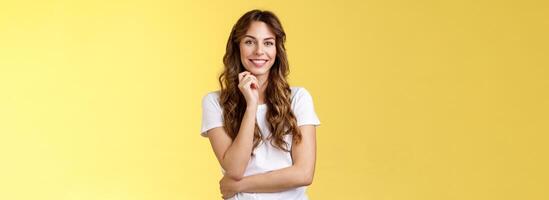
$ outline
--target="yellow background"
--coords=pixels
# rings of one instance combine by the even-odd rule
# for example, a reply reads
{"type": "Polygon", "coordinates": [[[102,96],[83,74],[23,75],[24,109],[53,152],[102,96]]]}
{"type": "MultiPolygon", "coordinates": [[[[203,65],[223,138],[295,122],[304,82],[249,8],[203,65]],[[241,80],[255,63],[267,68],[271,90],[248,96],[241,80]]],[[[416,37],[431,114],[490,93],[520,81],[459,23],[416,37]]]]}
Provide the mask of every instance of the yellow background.
{"type": "Polygon", "coordinates": [[[243,13],[253,8],[268,9],[279,15],[288,35],[287,45],[291,68],[290,85],[306,87],[311,93],[322,125],[318,129],[318,160],[314,183],[308,188],[311,200],[346,199],[398,200],[483,199],[549,199],[548,127],[549,121],[549,7],[546,1],[234,1],[127,1],[1,1],[0,6],[0,200],[132,200],[219,199],[218,182],[221,174],[208,140],[199,136],[202,95],[218,88],[217,78],[222,66],[221,60],[230,28],[243,13]]]}

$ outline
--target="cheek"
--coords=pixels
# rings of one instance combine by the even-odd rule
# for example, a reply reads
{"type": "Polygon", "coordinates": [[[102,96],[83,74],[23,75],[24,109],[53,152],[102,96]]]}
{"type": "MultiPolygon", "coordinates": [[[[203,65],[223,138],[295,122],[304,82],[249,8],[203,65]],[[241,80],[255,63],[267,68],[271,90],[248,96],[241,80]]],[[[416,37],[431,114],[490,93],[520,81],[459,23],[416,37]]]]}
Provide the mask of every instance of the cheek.
{"type": "Polygon", "coordinates": [[[252,47],[248,45],[243,44],[239,45],[239,50],[240,48],[241,55],[249,55],[251,51],[252,53],[253,51],[253,47],[252,47]]]}
{"type": "Polygon", "coordinates": [[[276,58],[276,52],[277,54],[276,48],[272,48],[274,49],[269,50],[268,55],[269,53],[269,57],[273,59],[276,58]]]}
{"type": "Polygon", "coordinates": [[[242,58],[243,56],[243,58],[247,55],[246,48],[242,46],[240,46],[240,54],[242,58]]]}
{"type": "Polygon", "coordinates": [[[247,60],[248,55],[249,57],[249,51],[246,49],[248,48],[242,47],[240,49],[240,54],[241,62],[244,64],[247,60]]]}

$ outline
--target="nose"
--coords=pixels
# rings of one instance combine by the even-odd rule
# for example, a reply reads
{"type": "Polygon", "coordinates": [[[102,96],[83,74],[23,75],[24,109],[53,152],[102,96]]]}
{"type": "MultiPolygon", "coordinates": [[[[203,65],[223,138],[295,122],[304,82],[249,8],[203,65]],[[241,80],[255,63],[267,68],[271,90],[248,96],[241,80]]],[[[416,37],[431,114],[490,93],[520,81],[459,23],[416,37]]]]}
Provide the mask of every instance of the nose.
{"type": "Polygon", "coordinates": [[[264,53],[263,45],[259,44],[260,45],[257,45],[255,49],[254,54],[260,56],[258,55],[263,55],[264,53]]]}

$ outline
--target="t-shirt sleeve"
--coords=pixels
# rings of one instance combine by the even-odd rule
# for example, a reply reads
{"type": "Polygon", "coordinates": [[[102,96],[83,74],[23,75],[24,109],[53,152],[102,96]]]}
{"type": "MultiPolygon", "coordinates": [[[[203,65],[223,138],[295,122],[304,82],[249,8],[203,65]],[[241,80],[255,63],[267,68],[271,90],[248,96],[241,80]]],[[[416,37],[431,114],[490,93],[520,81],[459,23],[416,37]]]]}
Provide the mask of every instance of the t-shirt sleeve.
{"type": "Polygon", "coordinates": [[[203,137],[207,137],[207,131],[213,128],[219,127],[223,126],[222,109],[220,105],[218,100],[218,96],[214,93],[209,93],[203,97],[202,102],[202,119],[201,134],[203,137]]]}
{"type": "Polygon", "coordinates": [[[312,97],[308,91],[304,88],[299,88],[296,92],[296,93],[292,101],[293,101],[294,106],[293,104],[294,109],[293,110],[297,120],[297,126],[306,125],[313,125],[317,126],[321,124],[317,116],[315,111],[312,97]]]}

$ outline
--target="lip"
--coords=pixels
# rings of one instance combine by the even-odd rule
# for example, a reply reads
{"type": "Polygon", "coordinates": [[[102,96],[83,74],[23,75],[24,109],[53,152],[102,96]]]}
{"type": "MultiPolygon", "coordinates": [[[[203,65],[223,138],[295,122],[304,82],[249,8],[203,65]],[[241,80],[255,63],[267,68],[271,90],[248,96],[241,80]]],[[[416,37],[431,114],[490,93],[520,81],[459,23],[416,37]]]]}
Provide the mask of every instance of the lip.
{"type": "Polygon", "coordinates": [[[249,60],[255,67],[259,68],[264,66],[268,61],[268,59],[249,59],[249,60]]]}

